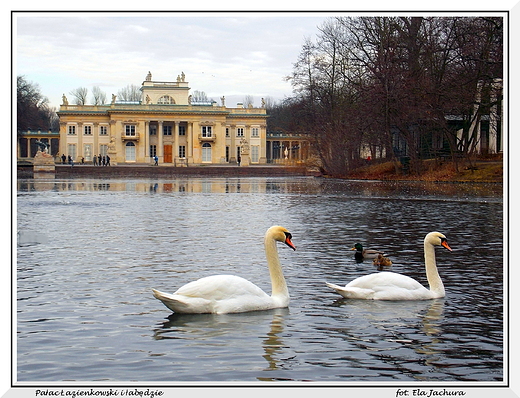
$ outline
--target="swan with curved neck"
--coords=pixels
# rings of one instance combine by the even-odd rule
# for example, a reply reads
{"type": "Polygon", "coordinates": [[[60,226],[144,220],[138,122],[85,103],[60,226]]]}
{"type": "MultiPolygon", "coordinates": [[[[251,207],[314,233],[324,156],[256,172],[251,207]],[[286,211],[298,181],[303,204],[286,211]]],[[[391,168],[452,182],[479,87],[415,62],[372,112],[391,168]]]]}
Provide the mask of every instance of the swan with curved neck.
{"type": "Polygon", "coordinates": [[[445,236],[438,232],[432,232],[427,234],[424,240],[424,252],[426,273],[429,286],[429,290],[418,282],[407,276],[391,272],[381,272],[367,275],[355,279],[343,287],[329,283],[326,284],[345,298],[360,299],[387,300],[422,300],[440,298],[445,296],[444,286],[438,272],[436,264],[434,247],[441,245],[450,251],[452,250],[448,244],[445,236]]]}
{"type": "Polygon", "coordinates": [[[244,278],[232,275],[218,275],[206,277],[184,285],[172,294],[164,293],[152,288],[154,297],[160,300],[168,308],[177,313],[214,313],[218,314],[229,313],[235,313],[287,307],[290,299],[286,282],[282,270],[278,254],[276,242],[283,242],[294,250],[297,250],[292,241],[292,236],[287,229],[280,226],[273,226],[267,230],[264,240],[265,251],[272,285],[272,292],[271,297],[257,286],[244,278]]]}

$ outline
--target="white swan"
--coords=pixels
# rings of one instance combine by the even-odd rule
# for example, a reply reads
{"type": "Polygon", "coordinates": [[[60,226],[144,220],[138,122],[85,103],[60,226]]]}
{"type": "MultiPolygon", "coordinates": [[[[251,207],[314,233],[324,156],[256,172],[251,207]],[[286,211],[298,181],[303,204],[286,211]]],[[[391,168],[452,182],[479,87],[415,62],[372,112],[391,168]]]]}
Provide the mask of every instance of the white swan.
{"type": "Polygon", "coordinates": [[[452,250],[448,245],[446,237],[442,234],[438,232],[432,232],[427,234],[424,240],[424,250],[426,274],[430,289],[425,288],[420,283],[409,277],[404,275],[391,272],[383,272],[371,274],[357,278],[349,283],[344,287],[329,283],[326,284],[345,298],[383,300],[422,300],[445,297],[445,292],[443,284],[437,270],[435,256],[434,246],[442,245],[450,251],[452,250]]]}
{"type": "Polygon", "coordinates": [[[292,236],[287,229],[280,226],[273,226],[266,231],[264,242],[266,256],[272,284],[272,296],[268,295],[256,285],[243,278],[232,275],[218,275],[205,277],[185,285],[172,294],[165,293],[152,289],[154,297],[160,300],[167,307],[177,313],[214,313],[219,314],[244,312],[288,307],[289,301],[289,294],[278,256],[276,241],[283,242],[294,250],[297,250],[291,240],[292,236]]]}

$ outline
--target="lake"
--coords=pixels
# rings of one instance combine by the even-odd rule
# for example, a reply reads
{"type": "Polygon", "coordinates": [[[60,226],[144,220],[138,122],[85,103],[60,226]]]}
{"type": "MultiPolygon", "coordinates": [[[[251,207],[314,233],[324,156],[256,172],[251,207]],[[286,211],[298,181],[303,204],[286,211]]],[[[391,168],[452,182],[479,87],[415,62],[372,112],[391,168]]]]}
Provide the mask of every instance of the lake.
{"type": "Polygon", "coordinates": [[[159,382],[163,384],[213,382],[271,383],[284,381],[325,383],[380,382],[501,382],[504,378],[504,231],[502,185],[353,181],[307,177],[275,178],[250,178],[122,179],[22,179],[17,181],[16,324],[16,378],[18,382],[159,382]],[[169,292],[203,276],[228,273],[245,277],[270,294],[270,284],[263,245],[264,232],[272,225],[282,225],[292,233],[296,252],[280,244],[278,250],[291,297],[288,309],[221,315],[181,315],[173,313],[152,296],[151,288],[169,292]],[[325,281],[343,285],[361,275],[379,271],[369,260],[358,264],[351,249],[356,242],[385,251],[394,263],[388,270],[405,274],[427,286],[423,254],[424,235],[436,230],[445,234],[453,251],[436,248],[438,269],[446,290],[445,299],[385,302],[344,299],[325,285],[325,281]]]}

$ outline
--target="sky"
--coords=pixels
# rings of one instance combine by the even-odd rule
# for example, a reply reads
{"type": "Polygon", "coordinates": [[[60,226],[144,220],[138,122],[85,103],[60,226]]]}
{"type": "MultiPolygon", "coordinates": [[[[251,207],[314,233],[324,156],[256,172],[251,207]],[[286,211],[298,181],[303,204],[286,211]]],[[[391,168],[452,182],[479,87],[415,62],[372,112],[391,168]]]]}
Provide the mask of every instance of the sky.
{"type": "Polygon", "coordinates": [[[41,93],[49,99],[51,106],[59,108],[64,93],[71,100],[70,91],[80,87],[88,88],[90,101],[93,86],[98,86],[106,93],[107,101],[121,89],[129,85],[141,85],[150,70],[153,81],[175,81],[183,71],[191,89],[201,91],[220,103],[220,97],[226,96],[226,106],[234,106],[246,96],[253,96],[255,106],[260,106],[262,97],[270,97],[277,101],[292,95],[292,85],[284,78],[290,75],[306,38],[315,38],[319,27],[332,14],[302,13],[147,13],[47,13],[36,13],[17,13],[13,25],[14,39],[13,51],[16,75],[23,75],[27,80],[38,84],[41,93]]]}

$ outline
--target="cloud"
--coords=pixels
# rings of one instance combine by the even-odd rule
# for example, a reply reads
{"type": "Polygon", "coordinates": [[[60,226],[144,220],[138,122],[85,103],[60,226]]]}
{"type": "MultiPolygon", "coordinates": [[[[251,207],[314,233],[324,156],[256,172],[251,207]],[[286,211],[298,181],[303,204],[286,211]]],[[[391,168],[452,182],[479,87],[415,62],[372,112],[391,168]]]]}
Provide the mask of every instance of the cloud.
{"type": "Polygon", "coordinates": [[[207,15],[166,13],[162,14],[130,14],[81,13],[77,12],[63,15],[42,13],[16,14],[16,72],[39,84],[43,95],[49,97],[52,106],[59,106],[61,95],[79,87],[99,86],[109,94],[131,84],[140,85],[148,72],[152,72],[154,80],[173,81],[183,70],[191,87],[212,96],[233,95],[271,96],[279,99],[291,94],[291,86],[282,78],[291,72],[305,36],[315,36],[318,27],[327,17],[279,16],[275,13],[228,15],[213,13],[207,15]]]}

